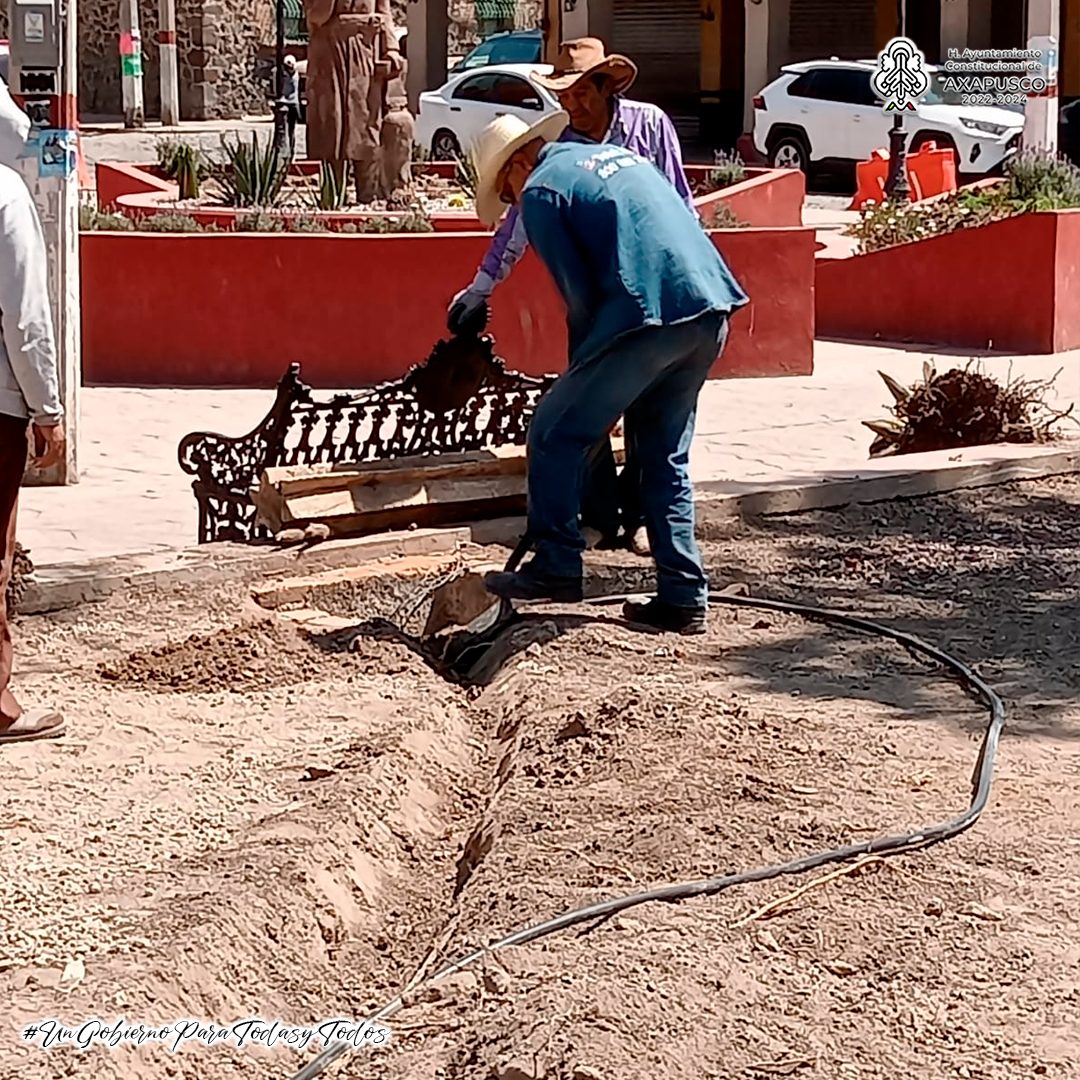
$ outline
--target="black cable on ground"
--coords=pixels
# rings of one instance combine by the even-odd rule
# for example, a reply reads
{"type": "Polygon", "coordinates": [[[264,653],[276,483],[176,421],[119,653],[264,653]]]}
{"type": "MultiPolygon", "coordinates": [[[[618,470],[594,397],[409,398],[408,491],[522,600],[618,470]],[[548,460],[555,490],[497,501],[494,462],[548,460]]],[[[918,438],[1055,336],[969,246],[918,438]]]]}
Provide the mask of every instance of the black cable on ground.
{"type": "MultiPolygon", "coordinates": [[[[788,614],[892,640],[914,654],[939,664],[988,709],[989,719],[973,771],[971,800],[967,808],[956,817],[903,834],[882,836],[860,843],[846,845],[783,863],[714,878],[673,884],[604,901],[566,912],[545,922],[529,925],[459,958],[411,989],[410,998],[419,987],[438,982],[490,954],[514,946],[525,944],[580,924],[607,918],[636,906],[653,901],[673,902],[701,896],[712,896],[732,887],[805,872],[830,864],[869,855],[888,856],[919,849],[954,837],[974,825],[988,802],[995,757],[1005,720],[1004,703],[988,684],[960,660],[913,635],[851,614],[783,601],[718,595],[712,603],[761,609],[788,614]]],[[[331,1045],[293,1076],[292,1080],[315,1080],[335,1061],[357,1047],[347,1042],[331,1045]]],[[[401,1010],[407,1002],[400,995],[371,1016],[367,1023],[379,1024],[401,1010]]],[[[600,605],[625,601],[637,594],[619,594],[592,598],[587,602],[600,605]]]]}

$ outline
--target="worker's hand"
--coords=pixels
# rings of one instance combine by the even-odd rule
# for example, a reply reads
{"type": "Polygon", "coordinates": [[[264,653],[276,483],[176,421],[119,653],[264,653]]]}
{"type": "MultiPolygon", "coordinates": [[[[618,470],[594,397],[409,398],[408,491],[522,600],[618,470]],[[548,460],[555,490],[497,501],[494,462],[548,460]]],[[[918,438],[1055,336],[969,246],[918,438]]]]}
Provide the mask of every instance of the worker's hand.
{"type": "Polygon", "coordinates": [[[387,52],[386,57],[390,65],[390,75],[391,79],[399,77],[404,69],[404,60],[400,52],[387,52]]]}
{"type": "Polygon", "coordinates": [[[34,456],[31,462],[34,468],[41,470],[49,468],[54,466],[63,460],[66,448],[66,434],[64,424],[62,422],[50,425],[34,423],[33,427],[34,443],[34,456]]]}
{"type": "Polygon", "coordinates": [[[480,271],[470,286],[457,294],[449,306],[447,317],[447,326],[451,333],[458,334],[472,323],[479,322],[483,313],[494,286],[494,281],[486,272],[480,271]]]}

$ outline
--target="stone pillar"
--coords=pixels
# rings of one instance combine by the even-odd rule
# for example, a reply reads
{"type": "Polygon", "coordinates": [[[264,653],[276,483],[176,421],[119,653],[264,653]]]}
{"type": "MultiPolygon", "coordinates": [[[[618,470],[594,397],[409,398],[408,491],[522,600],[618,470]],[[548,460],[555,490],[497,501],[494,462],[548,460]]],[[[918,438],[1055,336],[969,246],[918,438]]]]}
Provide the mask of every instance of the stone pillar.
{"type": "Polygon", "coordinates": [[[409,108],[415,115],[419,108],[419,97],[422,92],[440,87],[447,79],[448,33],[449,24],[448,7],[449,0],[408,0],[406,18],[408,63],[406,74],[409,108]]]}
{"type": "Polygon", "coordinates": [[[991,45],[992,13],[993,0],[967,0],[968,15],[967,26],[967,46],[974,49],[988,49],[991,45]]]}
{"type": "Polygon", "coordinates": [[[941,56],[943,60],[948,59],[948,49],[962,49],[970,46],[969,23],[969,0],[941,0],[940,9],[940,36],[941,56]]]}
{"type": "Polygon", "coordinates": [[[590,0],[563,0],[562,15],[562,37],[564,41],[577,39],[590,36],[590,27],[589,16],[590,0]]]}
{"type": "Polygon", "coordinates": [[[778,74],[780,69],[787,61],[789,53],[789,24],[790,0],[745,0],[745,93],[743,129],[748,132],[753,128],[753,97],[778,74]]]}
{"type": "Polygon", "coordinates": [[[1043,66],[1040,75],[1050,83],[1049,89],[1043,94],[1028,97],[1025,110],[1024,145],[1029,148],[1037,147],[1052,153],[1057,151],[1058,120],[1057,69],[1060,46],[1060,14],[1061,0],[1028,0],[1027,13],[1027,37],[1026,48],[1042,50],[1040,61],[1043,66]]]}

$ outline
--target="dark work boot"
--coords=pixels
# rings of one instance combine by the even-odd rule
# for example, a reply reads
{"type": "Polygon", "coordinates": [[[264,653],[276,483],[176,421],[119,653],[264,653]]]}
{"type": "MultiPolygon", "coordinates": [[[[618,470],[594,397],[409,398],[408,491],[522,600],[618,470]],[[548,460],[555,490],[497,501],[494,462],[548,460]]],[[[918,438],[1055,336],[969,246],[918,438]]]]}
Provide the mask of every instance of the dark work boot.
{"type": "Polygon", "coordinates": [[[655,598],[646,603],[627,602],[624,606],[623,616],[629,623],[653,628],[661,631],[687,635],[698,635],[706,633],[706,609],[678,607],[655,598]]]}
{"type": "Polygon", "coordinates": [[[580,577],[560,577],[545,575],[532,571],[530,563],[518,572],[493,572],[485,576],[484,583],[488,592],[503,599],[525,601],[549,601],[559,603],[577,603],[582,601],[583,595],[582,581],[580,577]]]}

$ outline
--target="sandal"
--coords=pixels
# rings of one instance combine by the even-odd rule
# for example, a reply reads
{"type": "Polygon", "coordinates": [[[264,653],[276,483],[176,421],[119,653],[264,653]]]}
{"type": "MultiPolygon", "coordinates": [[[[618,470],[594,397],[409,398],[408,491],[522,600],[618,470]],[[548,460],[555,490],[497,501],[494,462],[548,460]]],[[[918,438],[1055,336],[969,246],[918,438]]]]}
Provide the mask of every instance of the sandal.
{"type": "Polygon", "coordinates": [[[63,733],[66,724],[60,714],[50,708],[38,708],[23,711],[19,718],[0,730],[0,745],[17,742],[56,737],[63,733]]]}

